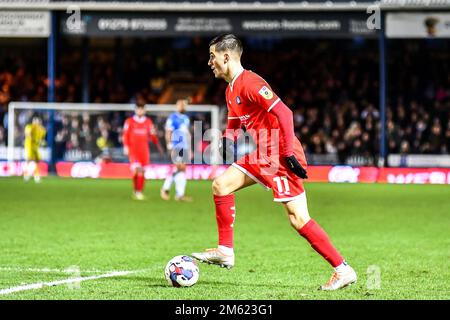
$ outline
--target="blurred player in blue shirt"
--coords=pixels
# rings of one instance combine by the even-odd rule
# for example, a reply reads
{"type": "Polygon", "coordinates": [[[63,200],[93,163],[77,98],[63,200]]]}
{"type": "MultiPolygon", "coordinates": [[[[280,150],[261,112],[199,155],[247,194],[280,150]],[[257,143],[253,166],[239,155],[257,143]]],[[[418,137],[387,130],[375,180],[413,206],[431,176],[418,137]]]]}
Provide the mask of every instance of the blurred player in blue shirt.
{"type": "Polygon", "coordinates": [[[165,200],[170,200],[170,189],[174,181],[175,184],[175,200],[180,201],[192,201],[190,197],[185,196],[185,190],[187,181],[185,173],[186,169],[186,165],[190,160],[190,133],[189,129],[190,125],[190,119],[185,113],[188,101],[185,99],[179,99],[176,103],[177,111],[169,115],[165,127],[165,134],[167,149],[170,154],[172,162],[175,164],[176,170],[167,176],[161,190],[161,198],[165,200]]]}

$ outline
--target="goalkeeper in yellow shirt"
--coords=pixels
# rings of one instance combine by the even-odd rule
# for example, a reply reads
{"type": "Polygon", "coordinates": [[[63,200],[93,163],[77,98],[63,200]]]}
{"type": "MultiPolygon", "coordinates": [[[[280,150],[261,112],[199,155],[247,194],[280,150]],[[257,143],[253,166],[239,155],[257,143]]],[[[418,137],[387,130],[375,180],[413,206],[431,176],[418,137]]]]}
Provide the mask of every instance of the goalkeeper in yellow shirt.
{"type": "Polygon", "coordinates": [[[35,182],[40,182],[40,175],[38,163],[40,159],[39,147],[44,140],[46,134],[46,130],[43,126],[40,117],[34,116],[31,123],[25,126],[25,139],[24,143],[25,155],[26,164],[24,168],[24,178],[27,182],[33,175],[35,182]]]}

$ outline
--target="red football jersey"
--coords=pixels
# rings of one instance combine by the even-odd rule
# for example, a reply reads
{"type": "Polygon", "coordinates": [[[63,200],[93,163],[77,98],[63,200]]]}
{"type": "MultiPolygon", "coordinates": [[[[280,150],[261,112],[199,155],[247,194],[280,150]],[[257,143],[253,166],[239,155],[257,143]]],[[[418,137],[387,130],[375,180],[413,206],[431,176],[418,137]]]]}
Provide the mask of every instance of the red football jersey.
{"type": "MultiPolygon", "coordinates": [[[[236,76],[226,89],[226,96],[229,120],[227,128],[236,128],[239,123],[244,125],[257,144],[257,149],[234,162],[232,165],[266,188],[273,190],[274,200],[283,202],[290,201],[302,195],[304,191],[303,181],[288,168],[283,157],[280,152],[283,147],[279,145],[282,140],[278,118],[270,111],[282,103],[280,99],[272,90],[265,80],[251,71],[244,70],[236,76]]],[[[299,140],[294,135],[293,148],[294,155],[305,169],[307,166],[306,158],[299,140]]]]}
{"type": "MultiPolygon", "coordinates": [[[[253,71],[244,70],[236,76],[226,89],[226,100],[228,108],[228,117],[229,121],[237,121],[234,119],[239,119],[241,123],[252,136],[259,148],[265,147],[272,152],[279,153],[279,144],[281,140],[281,135],[278,129],[280,128],[277,117],[270,112],[281,100],[273,91],[267,82],[253,71]],[[270,129],[275,129],[277,133],[274,135],[270,129]]],[[[293,147],[298,151],[302,150],[299,140],[294,137],[293,147]]]]}
{"type": "Polygon", "coordinates": [[[145,116],[141,117],[135,116],[128,118],[125,122],[123,132],[123,144],[129,148],[130,155],[135,155],[149,152],[148,144],[150,139],[154,144],[158,144],[158,140],[155,128],[151,119],[145,116]]]}

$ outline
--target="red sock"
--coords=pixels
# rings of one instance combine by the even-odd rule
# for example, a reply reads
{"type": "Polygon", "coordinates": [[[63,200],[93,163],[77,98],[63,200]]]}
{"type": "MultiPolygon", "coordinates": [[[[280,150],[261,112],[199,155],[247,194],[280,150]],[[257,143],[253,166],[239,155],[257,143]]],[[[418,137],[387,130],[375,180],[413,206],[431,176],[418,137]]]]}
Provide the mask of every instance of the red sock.
{"type": "Polygon", "coordinates": [[[135,174],[133,176],[133,189],[135,192],[138,191],[138,176],[139,175],[135,174]]]}
{"type": "Polygon", "coordinates": [[[219,239],[219,245],[225,246],[233,249],[233,237],[234,233],[233,226],[235,218],[235,199],[234,194],[224,196],[220,196],[214,195],[214,199],[216,210],[216,218],[218,227],[219,239]]]}
{"type": "Polygon", "coordinates": [[[334,267],[339,266],[344,260],[343,258],[336,249],[331,242],[328,236],[324,230],[312,219],[299,230],[297,230],[300,235],[304,237],[319,254],[325,259],[334,267]]]}
{"type": "Polygon", "coordinates": [[[142,192],[144,188],[145,178],[143,174],[141,173],[140,172],[137,176],[137,190],[138,192],[142,192]]]}

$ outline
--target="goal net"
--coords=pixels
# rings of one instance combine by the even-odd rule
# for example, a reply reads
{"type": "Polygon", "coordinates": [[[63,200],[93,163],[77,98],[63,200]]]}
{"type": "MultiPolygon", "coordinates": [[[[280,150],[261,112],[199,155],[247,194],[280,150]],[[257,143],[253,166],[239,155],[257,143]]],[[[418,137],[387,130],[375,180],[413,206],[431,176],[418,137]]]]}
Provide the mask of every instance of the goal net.
{"type": "MultiPolygon", "coordinates": [[[[8,112],[8,141],[6,153],[7,162],[19,162],[24,160],[24,128],[36,116],[40,118],[43,125],[47,130],[47,137],[40,150],[42,160],[48,162],[92,162],[107,161],[120,163],[129,161],[123,152],[122,132],[125,119],[133,114],[134,104],[41,103],[36,102],[10,102],[8,112]]],[[[187,105],[186,112],[191,121],[191,139],[192,164],[217,164],[219,160],[216,146],[220,135],[220,120],[219,107],[214,105],[187,105]]],[[[176,105],[146,105],[147,115],[153,120],[161,146],[166,150],[165,135],[165,122],[170,113],[176,111],[176,105]]],[[[152,163],[169,164],[171,160],[169,153],[158,154],[154,145],[150,143],[151,157],[152,163]]]]}

